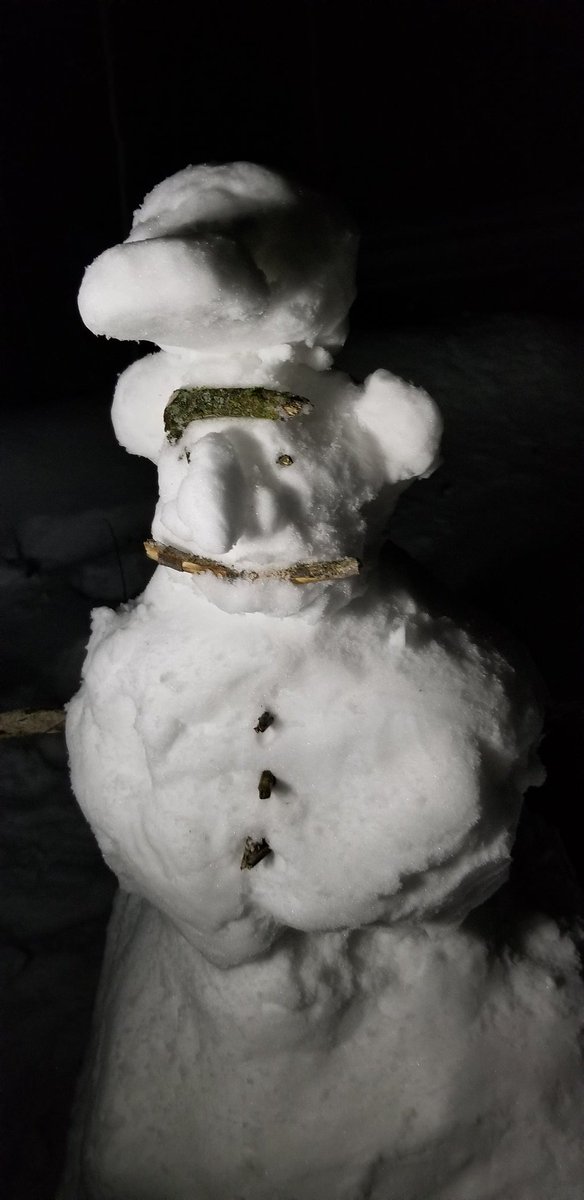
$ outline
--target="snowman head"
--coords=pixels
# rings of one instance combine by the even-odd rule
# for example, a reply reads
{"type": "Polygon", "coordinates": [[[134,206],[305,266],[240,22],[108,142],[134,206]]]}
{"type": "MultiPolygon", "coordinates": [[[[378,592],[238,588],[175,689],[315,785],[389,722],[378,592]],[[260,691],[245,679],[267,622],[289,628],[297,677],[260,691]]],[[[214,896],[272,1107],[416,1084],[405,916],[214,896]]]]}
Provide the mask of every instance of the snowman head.
{"type": "Polygon", "coordinates": [[[160,495],[152,531],[157,542],[203,562],[194,584],[219,606],[235,610],[270,609],[289,613],[307,605],[329,583],[339,590],[339,579],[354,575],[373,549],[405,485],[434,467],[441,426],[435,405],[425,393],[380,370],[359,387],[337,376],[323,379],[313,399],[265,388],[183,388],[176,391],[165,411],[166,441],[158,457],[160,495]],[[316,582],[297,582],[311,571],[316,573],[316,582]]]}
{"type": "MultiPolygon", "coordinates": [[[[127,241],[105,252],[87,270],[79,294],[80,315],[94,333],[156,342],[163,351],[129,367],[117,385],[113,414],[117,437],[131,451],[153,457],[159,468],[160,496],[152,533],[157,542],[181,553],[213,560],[216,567],[198,576],[196,585],[218,605],[239,611],[264,610],[293,613],[330,588],[308,584],[305,591],[289,581],[289,569],[297,564],[328,564],[366,558],[405,485],[434,466],[440,430],[438,413],[427,395],[382,371],[374,373],[362,389],[324,369],[345,335],[347,314],[354,295],[355,235],[334,209],[265,168],[246,163],[189,167],[159,184],[143,201],[127,241]],[[204,412],[185,406],[177,424],[181,393],[206,390],[215,396],[204,412]],[[266,390],[293,396],[294,413],[276,399],[274,411],[266,411],[266,390]],[[256,407],[234,407],[235,392],[256,392],[256,407]],[[163,436],[161,416],[165,405],[167,438],[163,436]],[[241,389],[241,379],[255,386],[241,389]]],[[[353,591],[332,574],[336,596],[353,591]]]]}
{"type": "Polygon", "coordinates": [[[104,252],[86,271],[79,294],[79,307],[84,322],[93,332],[122,339],[151,341],[167,349],[232,352],[286,344],[338,348],[346,335],[346,317],[354,296],[354,277],[357,237],[344,218],[310,191],[292,185],[267,168],[247,163],[190,166],[155,186],[136,213],[127,241],[104,252]]]}

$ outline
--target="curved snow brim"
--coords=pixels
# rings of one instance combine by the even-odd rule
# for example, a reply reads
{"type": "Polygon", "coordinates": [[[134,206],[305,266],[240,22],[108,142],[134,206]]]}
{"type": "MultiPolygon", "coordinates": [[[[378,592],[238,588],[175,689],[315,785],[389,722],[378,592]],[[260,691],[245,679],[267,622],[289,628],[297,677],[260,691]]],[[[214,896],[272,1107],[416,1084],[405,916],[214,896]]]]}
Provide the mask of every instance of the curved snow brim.
{"type": "Polygon", "coordinates": [[[266,283],[260,271],[230,238],[214,236],[203,240],[193,237],[165,237],[120,244],[106,251],[86,270],[79,293],[78,304],[82,320],[92,332],[122,339],[191,344],[196,328],[200,336],[212,326],[259,319],[265,311],[268,296],[266,283]]]}

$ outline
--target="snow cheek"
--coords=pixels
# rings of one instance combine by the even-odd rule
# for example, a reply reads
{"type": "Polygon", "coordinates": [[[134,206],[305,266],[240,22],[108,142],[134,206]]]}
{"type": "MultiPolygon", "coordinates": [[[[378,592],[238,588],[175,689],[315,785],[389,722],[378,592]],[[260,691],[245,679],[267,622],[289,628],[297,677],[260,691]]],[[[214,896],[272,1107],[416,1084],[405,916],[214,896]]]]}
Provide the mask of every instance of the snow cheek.
{"type": "Polygon", "coordinates": [[[156,508],[153,524],[153,535],[164,541],[188,539],[188,529],[180,519],[176,510],[176,497],[186,473],[186,462],[175,448],[171,448],[165,443],[160,453],[158,465],[159,498],[156,508]]]}
{"type": "Polygon", "coordinates": [[[257,484],[254,490],[254,501],[253,508],[258,537],[265,537],[275,534],[281,522],[280,508],[277,497],[271,488],[262,484],[257,484]]]}
{"type": "Polygon", "coordinates": [[[158,460],[159,501],[165,505],[175,500],[179,488],[186,474],[187,464],[186,458],[181,447],[171,447],[165,442],[158,460]]]}
{"type": "Polygon", "coordinates": [[[294,461],[293,465],[283,467],[277,466],[270,471],[264,470],[262,482],[256,486],[254,498],[254,512],[256,524],[256,535],[259,539],[279,534],[281,538],[289,543],[289,553],[294,555],[305,535],[310,512],[312,487],[301,466],[294,461]]]}

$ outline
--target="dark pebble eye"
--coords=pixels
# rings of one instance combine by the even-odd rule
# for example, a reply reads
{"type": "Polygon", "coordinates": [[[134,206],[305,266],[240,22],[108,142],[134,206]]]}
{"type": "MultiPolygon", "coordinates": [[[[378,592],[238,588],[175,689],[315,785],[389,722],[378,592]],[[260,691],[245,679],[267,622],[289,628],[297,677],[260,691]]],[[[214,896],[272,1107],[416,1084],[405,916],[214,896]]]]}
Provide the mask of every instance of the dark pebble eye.
{"type": "Polygon", "coordinates": [[[279,465],[285,467],[292,465],[294,461],[290,455],[286,454],[281,454],[276,460],[279,465]]]}

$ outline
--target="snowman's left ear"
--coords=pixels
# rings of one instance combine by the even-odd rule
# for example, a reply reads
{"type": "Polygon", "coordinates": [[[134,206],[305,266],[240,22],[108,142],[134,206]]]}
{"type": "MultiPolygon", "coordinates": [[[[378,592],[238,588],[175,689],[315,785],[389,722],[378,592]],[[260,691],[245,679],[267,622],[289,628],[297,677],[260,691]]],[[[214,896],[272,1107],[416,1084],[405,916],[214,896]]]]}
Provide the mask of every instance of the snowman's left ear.
{"type": "Polygon", "coordinates": [[[387,477],[390,483],[429,475],[439,463],[439,444],[442,431],[442,421],[437,406],[427,393],[384,370],[378,370],[367,378],[356,400],[355,415],[359,425],[375,438],[386,466],[387,477]]]}

